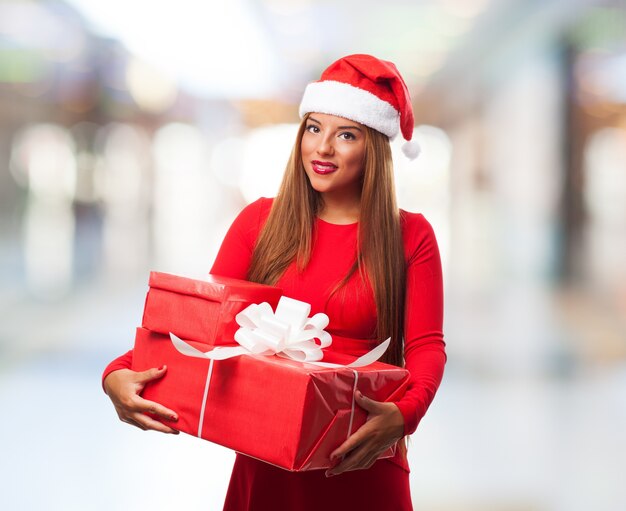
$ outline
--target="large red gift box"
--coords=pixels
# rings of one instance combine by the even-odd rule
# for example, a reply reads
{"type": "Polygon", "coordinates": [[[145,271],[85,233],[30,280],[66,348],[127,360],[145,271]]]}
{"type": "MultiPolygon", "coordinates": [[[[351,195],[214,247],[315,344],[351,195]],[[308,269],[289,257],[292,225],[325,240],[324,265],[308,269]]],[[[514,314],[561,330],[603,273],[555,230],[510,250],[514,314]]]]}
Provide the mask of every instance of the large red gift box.
{"type": "Polygon", "coordinates": [[[184,339],[192,340],[211,345],[232,344],[235,331],[239,328],[235,321],[235,316],[252,303],[268,302],[272,307],[276,306],[282,294],[280,288],[221,276],[208,275],[206,280],[198,280],[160,272],[150,272],[149,289],[146,298],[142,326],[152,331],[167,334],[171,332],[184,339]]]}
{"type": "MultiPolygon", "coordinates": [[[[379,401],[396,401],[403,395],[408,383],[409,373],[404,369],[378,362],[359,368],[327,368],[274,356],[243,356],[215,361],[187,356],[176,350],[169,336],[137,328],[132,368],[139,371],[165,364],[168,368],[164,377],[147,385],[142,394],[144,398],[158,402],[178,413],[180,419],[171,425],[178,429],[288,470],[299,471],[331,467],[330,454],[365,422],[367,413],[354,402],[354,392],[357,388],[366,396],[379,401]]],[[[327,353],[324,360],[335,363],[350,363],[353,358],[337,353],[327,353]]],[[[209,345],[185,339],[188,344],[203,352],[209,351],[209,345]]],[[[390,448],[382,457],[391,457],[396,450],[390,448]]]]}

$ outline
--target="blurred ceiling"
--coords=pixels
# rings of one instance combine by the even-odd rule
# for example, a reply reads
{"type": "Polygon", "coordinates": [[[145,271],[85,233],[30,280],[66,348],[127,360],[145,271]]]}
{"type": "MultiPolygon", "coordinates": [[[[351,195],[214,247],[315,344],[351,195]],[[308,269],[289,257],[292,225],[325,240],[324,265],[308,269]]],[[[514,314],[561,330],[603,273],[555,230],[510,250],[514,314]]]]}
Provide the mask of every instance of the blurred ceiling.
{"type": "Polygon", "coordinates": [[[68,0],[84,14],[96,30],[120,39],[131,51],[174,76],[183,87],[203,96],[238,97],[298,96],[304,83],[316,78],[324,67],[340,56],[352,53],[371,53],[396,63],[414,93],[455,73],[471,71],[487,56],[514,44],[518,35],[531,36],[541,30],[553,33],[576,17],[583,8],[603,2],[596,0],[477,0],[348,0],[340,2],[325,0],[235,0],[199,3],[193,0],[179,0],[175,2],[68,0]]]}
{"type": "MultiPolygon", "coordinates": [[[[34,69],[44,74],[46,65],[75,63],[74,68],[93,66],[94,58],[86,49],[86,33],[120,43],[138,63],[131,63],[126,81],[141,80],[154,94],[159,83],[163,98],[177,89],[201,98],[221,99],[276,100],[294,104],[298,103],[304,84],[317,78],[328,64],[341,56],[352,53],[369,53],[397,63],[415,98],[418,93],[454,88],[455,94],[462,94],[467,83],[484,73],[507,68],[517,47],[529,47],[528,41],[562,37],[563,29],[576,21],[582,11],[593,5],[610,5],[623,0],[376,0],[230,0],[226,2],[198,2],[194,0],[159,1],[83,0],[0,0],[0,59],[12,58],[12,67],[27,77],[19,78],[0,68],[0,81],[35,80],[34,69]]],[[[120,71],[106,72],[103,78],[120,89],[120,71]]],[[[456,96],[448,93],[447,97],[453,102],[456,96]]]]}
{"type": "Polygon", "coordinates": [[[318,0],[234,0],[218,3],[200,3],[189,0],[171,2],[70,0],[87,18],[96,30],[119,39],[134,53],[178,78],[183,86],[200,95],[248,97],[299,94],[303,83],[315,78],[326,65],[340,56],[352,53],[371,53],[396,63],[415,92],[468,48],[480,48],[491,43],[494,29],[507,30],[501,20],[513,21],[534,10],[559,2],[549,1],[540,2],[512,0],[401,0],[382,2],[375,0],[348,0],[341,2],[318,0]]]}

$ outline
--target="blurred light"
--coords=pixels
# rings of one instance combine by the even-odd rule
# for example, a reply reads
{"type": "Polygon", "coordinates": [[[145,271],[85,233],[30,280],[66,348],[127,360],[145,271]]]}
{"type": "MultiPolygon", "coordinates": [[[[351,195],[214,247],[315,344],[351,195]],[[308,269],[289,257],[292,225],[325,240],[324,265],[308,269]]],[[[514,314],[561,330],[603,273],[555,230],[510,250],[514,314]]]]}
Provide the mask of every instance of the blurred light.
{"type": "Polygon", "coordinates": [[[161,128],[156,132],[153,143],[153,151],[155,163],[155,180],[153,200],[153,233],[155,245],[155,265],[164,271],[182,272],[188,275],[206,273],[210,264],[208,255],[215,228],[215,221],[221,213],[222,189],[209,169],[207,141],[203,133],[193,126],[180,123],[172,123],[161,128]]]}
{"type": "MultiPolygon", "coordinates": [[[[36,71],[38,76],[32,76],[28,77],[22,75],[20,79],[14,80],[13,87],[20,95],[31,98],[39,98],[50,92],[54,84],[54,79],[52,73],[49,73],[50,69],[49,67],[44,65],[36,71]]],[[[14,74],[13,79],[17,78],[14,74]]]]}
{"type": "Polygon", "coordinates": [[[471,18],[476,16],[485,10],[490,0],[440,0],[439,3],[446,11],[452,15],[464,18],[471,18]]]}
{"type": "Polygon", "coordinates": [[[117,92],[127,92],[127,63],[129,56],[125,48],[120,45],[116,45],[109,49],[107,59],[100,65],[104,70],[99,78],[104,86],[113,90],[113,95],[117,92]]]}
{"type": "Polygon", "coordinates": [[[154,113],[162,113],[173,105],[177,96],[177,89],[174,81],[155,68],[144,62],[133,57],[128,64],[126,76],[126,80],[129,92],[139,107],[146,111],[154,113]]]}
{"type": "Polygon", "coordinates": [[[258,23],[256,10],[244,0],[235,0],[219,3],[201,3],[190,0],[179,0],[175,3],[163,2],[136,2],[81,0],[71,0],[72,4],[87,16],[98,30],[108,35],[120,38],[131,52],[174,78],[182,88],[204,97],[259,97],[276,92],[284,71],[276,67],[276,53],[262,24],[258,23]]]}
{"type": "Polygon", "coordinates": [[[96,159],[92,152],[85,151],[81,151],[76,154],[77,164],[77,173],[76,202],[91,203],[96,201],[96,194],[94,188],[94,171],[96,163],[96,159]]]}
{"type": "Polygon", "coordinates": [[[592,6],[572,29],[572,38],[579,48],[590,49],[619,50],[623,48],[624,36],[624,27],[626,23],[626,11],[623,7],[615,6],[592,6]]]}
{"type": "Polygon", "coordinates": [[[599,64],[594,75],[596,88],[605,96],[607,100],[619,103],[626,104],[626,50],[622,54],[608,56],[600,60],[599,64]]]}
{"type": "Polygon", "coordinates": [[[450,233],[449,206],[450,187],[449,183],[452,152],[452,144],[450,139],[444,131],[434,126],[422,125],[414,128],[413,139],[420,145],[421,151],[416,160],[411,161],[402,153],[401,146],[405,143],[401,136],[396,137],[391,143],[394,166],[396,193],[398,207],[407,211],[422,213],[433,226],[436,232],[442,260],[442,264],[446,267],[449,254],[450,233]]]}
{"type": "Polygon", "coordinates": [[[289,16],[300,13],[302,11],[312,6],[311,0],[263,0],[262,2],[265,7],[272,12],[278,15],[289,16]]]}
{"type": "Polygon", "coordinates": [[[419,65],[413,66],[411,73],[412,75],[422,79],[430,76],[443,67],[447,57],[447,52],[440,52],[430,51],[420,56],[419,65]]]}
{"type": "Polygon", "coordinates": [[[17,134],[12,145],[10,166],[13,175],[20,184],[28,188],[29,195],[24,216],[23,233],[24,263],[28,287],[34,295],[44,299],[57,299],[63,296],[69,289],[72,277],[74,226],[72,203],[76,186],[76,162],[73,139],[64,128],[50,124],[37,124],[26,128],[17,134]]]}
{"type": "Polygon", "coordinates": [[[101,158],[97,167],[96,186],[97,195],[107,204],[114,205],[111,214],[119,212],[124,216],[139,205],[138,200],[141,196],[149,160],[150,144],[149,140],[143,129],[131,125],[119,123],[114,123],[106,126],[99,131],[96,138],[96,144],[101,154],[101,158]]]}
{"type": "Polygon", "coordinates": [[[39,50],[46,59],[58,62],[67,62],[79,56],[85,47],[84,35],[81,29],[68,22],[62,17],[54,13],[49,6],[44,3],[17,1],[6,1],[0,4],[0,35],[19,47],[39,50]]]}
{"type": "Polygon", "coordinates": [[[239,185],[241,191],[248,204],[261,197],[274,197],[277,193],[292,149],[296,139],[298,124],[281,124],[276,126],[258,128],[254,130],[246,137],[243,154],[242,169],[239,185]]]}
{"type": "Polygon", "coordinates": [[[586,93],[598,96],[603,96],[606,92],[606,86],[598,80],[597,69],[601,60],[609,55],[605,50],[589,50],[579,55],[574,66],[574,72],[580,89],[586,93]]]}
{"type": "Polygon", "coordinates": [[[176,178],[182,179],[186,174],[195,172],[204,166],[205,150],[205,142],[199,130],[193,126],[181,123],[171,123],[160,128],[154,136],[153,149],[156,164],[159,169],[160,174],[170,174],[176,178]]]}
{"type": "Polygon", "coordinates": [[[581,53],[577,58],[574,69],[577,84],[576,99],[587,114],[593,117],[600,119],[619,114],[622,110],[622,105],[626,104],[626,53],[613,54],[606,50],[593,49],[581,53]]]}
{"type": "Polygon", "coordinates": [[[142,128],[128,124],[114,123],[101,128],[96,136],[96,147],[100,157],[96,162],[94,181],[96,191],[102,202],[103,216],[103,228],[102,241],[105,269],[108,273],[107,278],[111,281],[115,280],[119,281],[136,274],[146,261],[149,243],[149,232],[146,228],[148,207],[151,191],[148,170],[150,150],[150,140],[142,128]]]}
{"type": "Polygon", "coordinates": [[[237,187],[240,180],[240,176],[242,167],[242,157],[245,145],[241,138],[234,137],[223,140],[213,149],[210,162],[210,167],[213,173],[222,184],[232,187],[237,187]]]}
{"type": "MultiPolygon", "coordinates": [[[[586,205],[593,218],[605,224],[618,225],[622,227],[622,236],[626,235],[626,210],[623,206],[626,202],[626,130],[619,128],[604,128],[593,134],[585,152],[585,180],[584,197],[586,205]]],[[[622,254],[620,258],[626,256],[626,254],[622,254]]]]}
{"type": "Polygon", "coordinates": [[[408,210],[415,211],[427,205],[437,208],[447,205],[449,171],[452,153],[452,147],[450,139],[444,131],[433,126],[422,125],[414,128],[413,139],[421,146],[421,151],[417,159],[412,161],[405,157],[400,147],[406,142],[401,137],[397,137],[391,143],[399,206],[408,210]]]}
{"type": "Polygon", "coordinates": [[[616,109],[610,104],[606,102],[597,100],[597,98],[589,96],[584,96],[584,94],[579,94],[578,99],[585,113],[592,117],[599,119],[604,119],[610,117],[614,114],[616,109]]]}
{"type": "MultiPolygon", "coordinates": [[[[609,127],[599,130],[591,136],[584,154],[584,199],[587,212],[584,234],[584,249],[587,277],[595,290],[600,290],[604,295],[615,299],[617,308],[624,307],[619,298],[626,295],[626,232],[626,160],[626,129],[609,127]]],[[[624,348],[623,335],[616,342],[610,343],[603,342],[600,346],[610,346],[614,356],[622,356],[624,348]]],[[[611,328],[595,332],[594,336],[599,335],[604,339],[611,328]]]]}
{"type": "Polygon", "coordinates": [[[297,61],[292,65],[301,67],[305,62],[313,63],[320,54],[319,41],[304,35],[315,33],[316,27],[314,12],[310,0],[264,0],[263,4],[271,15],[271,30],[277,32],[288,39],[288,43],[278,50],[283,54],[292,55],[297,61]]]}
{"type": "MultiPolygon", "coordinates": [[[[44,81],[43,89],[46,90],[49,86],[50,80],[45,81],[46,77],[50,74],[51,66],[45,60],[41,54],[33,50],[17,48],[0,48],[0,82],[23,84],[27,84],[33,82],[44,81]]],[[[40,95],[36,91],[35,96],[40,95]]]]}
{"type": "Polygon", "coordinates": [[[71,202],[51,202],[35,198],[29,202],[24,218],[24,244],[23,248],[24,252],[26,277],[29,290],[36,297],[47,300],[57,300],[63,297],[69,290],[72,278],[73,254],[73,247],[75,223],[71,202]]]}
{"type": "Polygon", "coordinates": [[[12,146],[10,167],[13,175],[18,183],[28,187],[31,194],[37,197],[54,201],[74,198],[76,182],[76,159],[74,153],[74,142],[69,133],[62,127],[51,124],[38,124],[26,128],[17,134],[12,146]]]}
{"type": "Polygon", "coordinates": [[[97,78],[91,73],[61,73],[59,77],[56,81],[57,85],[55,88],[55,99],[60,107],[68,111],[78,113],[84,113],[94,109],[96,102],[100,99],[101,90],[96,82],[97,78]]]}
{"type": "Polygon", "coordinates": [[[447,37],[457,38],[468,32],[473,25],[471,17],[465,17],[447,16],[444,22],[440,23],[437,27],[437,31],[447,37]]]}
{"type": "Polygon", "coordinates": [[[240,100],[232,103],[236,108],[241,118],[244,125],[250,128],[294,122],[292,121],[298,118],[298,113],[297,106],[302,96],[303,88],[301,84],[298,90],[298,95],[294,102],[274,100],[240,100]]]}
{"type": "Polygon", "coordinates": [[[76,146],[77,178],[75,197],[76,202],[89,203],[95,202],[97,198],[94,180],[95,176],[96,157],[94,153],[94,142],[100,127],[95,123],[86,121],[82,121],[74,125],[70,130],[76,146]]]}

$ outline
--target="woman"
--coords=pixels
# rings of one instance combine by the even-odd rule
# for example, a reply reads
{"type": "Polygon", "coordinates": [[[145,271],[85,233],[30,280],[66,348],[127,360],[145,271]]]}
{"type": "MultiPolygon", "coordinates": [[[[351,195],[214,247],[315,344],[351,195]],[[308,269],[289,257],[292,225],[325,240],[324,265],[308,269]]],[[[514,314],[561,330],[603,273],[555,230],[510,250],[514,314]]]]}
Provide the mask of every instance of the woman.
{"type": "MultiPolygon", "coordinates": [[[[224,510],[412,509],[404,437],[414,432],[433,398],[441,380],[446,357],[442,331],[442,280],[439,254],[433,230],[423,216],[398,210],[395,200],[389,139],[401,132],[405,140],[411,141],[414,120],[407,87],[393,64],[367,55],[352,55],[335,61],[317,81],[307,86],[300,108],[302,122],[277,198],[257,200],[241,211],[225,238],[210,273],[278,285],[286,295],[312,304],[311,313],[326,312],[331,319],[332,348],[358,357],[389,336],[392,341],[383,361],[408,368],[412,377],[405,396],[397,402],[379,403],[357,393],[356,400],[368,413],[368,421],[330,455],[336,465],[330,470],[292,473],[239,454],[233,469],[224,510]],[[399,447],[394,458],[376,461],[379,454],[398,441],[399,447]]],[[[139,427],[175,434],[175,412],[138,397],[147,382],[164,376],[166,367],[137,373],[130,370],[131,352],[111,363],[104,373],[104,386],[122,420],[139,427]],[[156,414],[163,422],[150,419],[145,412],[156,414]]],[[[407,141],[405,154],[416,157],[415,145],[407,141]]]]}

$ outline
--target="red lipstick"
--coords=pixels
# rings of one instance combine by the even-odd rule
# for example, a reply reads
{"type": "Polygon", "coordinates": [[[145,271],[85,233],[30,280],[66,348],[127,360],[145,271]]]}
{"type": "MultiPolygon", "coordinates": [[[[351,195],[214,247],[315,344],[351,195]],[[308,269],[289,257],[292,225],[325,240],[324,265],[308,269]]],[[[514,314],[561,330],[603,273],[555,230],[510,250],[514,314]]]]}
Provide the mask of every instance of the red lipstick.
{"type": "Polygon", "coordinates": [[[325,174],[330,174],[338,169],[337,165],[329,162],[315,160],[311,162],[313,169],[315,173],[324,175],[325,174]]]}

